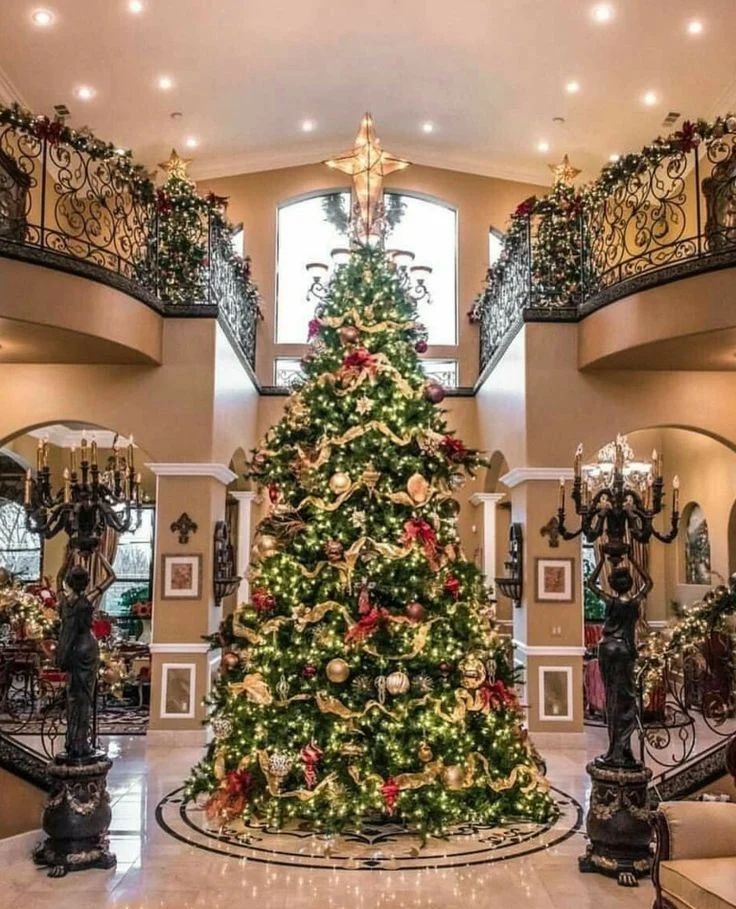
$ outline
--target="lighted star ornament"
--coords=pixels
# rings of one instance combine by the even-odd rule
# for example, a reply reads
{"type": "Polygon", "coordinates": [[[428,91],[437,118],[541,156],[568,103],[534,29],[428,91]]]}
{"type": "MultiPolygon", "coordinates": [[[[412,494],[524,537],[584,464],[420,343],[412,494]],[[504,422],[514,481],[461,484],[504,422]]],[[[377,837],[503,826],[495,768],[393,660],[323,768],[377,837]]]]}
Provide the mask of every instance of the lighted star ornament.
{"type": "Polygon", "coordinates": [[[553,164],[548,165],[553,174],[553,185],[556,186],[560,184],[567,185],[572,185],[574,180],[581,172],[581,170],[571,165],[568,155],[566,153],[561,162],[555,165],[553,164]]]}
{"type": "Polygon", "coordinates": [[[182,159],[178,154],[176,150],[172,148],[171,153],[167,161],[159,163],[158,167],[165,171],[168,179],[177,178],[184,180],[188,180],[187,168],[193,159],[182,159]]]}
{"type": "Polygon", "coordinates": [[[353,215],[351,227],[356,240],[368,244],[381,239],[383,224],[383,180],[385,176],[410,166],[410,162],[395,156],[382,149],[380,140],[376,137],[373,116],[367,112],[362,120],[352,149],[323,163],[332,168],[351,175],[353,182],[353,215]]]}

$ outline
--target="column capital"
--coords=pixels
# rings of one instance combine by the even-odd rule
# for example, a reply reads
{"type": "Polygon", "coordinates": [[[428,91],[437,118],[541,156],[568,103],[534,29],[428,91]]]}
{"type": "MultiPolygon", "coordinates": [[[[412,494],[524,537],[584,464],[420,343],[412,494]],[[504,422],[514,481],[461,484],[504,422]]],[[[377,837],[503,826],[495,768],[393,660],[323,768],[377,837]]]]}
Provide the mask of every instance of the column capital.
{"type": "Polygon", "coordinates": [[[525,482],[533,480],[540,481],[553,481],[557,482],[561,479],[568,481],[574,479],[574,468],[566,467],[515,467],[499,479],[509,488],[513,488],[525,482]]]}
{"type": "Polygon", "coordinates": [[[470,503],[476,506],[486,503],[491,503],[495,504],[506,497],[506,493],[486,493],[476,492],[469,499],[470,503]]]}
{"type": "Polygon", "coordinates": [[[256,498],[258,494],[257,492],[248,490],[249,491],[229,491],[228,495],[232,498],[239,502],[253,502],[256,498]]]}
{"type": "Polygon", "coordinates": [[[157,477],[164,476],[193,477],[197,476],[213,478],[226,485],[234,481],[238,475],[225,465],[221,463],[211,462],[154,462],[145,464],[157,477]]]}

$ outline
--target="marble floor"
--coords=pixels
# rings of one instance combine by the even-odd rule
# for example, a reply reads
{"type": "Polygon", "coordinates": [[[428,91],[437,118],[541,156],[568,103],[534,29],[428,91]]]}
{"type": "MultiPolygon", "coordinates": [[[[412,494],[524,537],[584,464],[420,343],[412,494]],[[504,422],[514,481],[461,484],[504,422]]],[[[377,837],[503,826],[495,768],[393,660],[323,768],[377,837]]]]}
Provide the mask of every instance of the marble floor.
{"type": "MultiPolygon", "coordinates": [[[[27,909],[113,909],[188,909],[199,906],[220,909],[251,905],[266,909],[342,909],[347,906],[369,909],[469,909],[491,907],[533,907],[537,909],[620,909],[652,906],[653,890],[648,880],[632,891],[618,887],[614,881],[595,875],[579,875],[575,859],[586,847],[582,831],[544,850],[492,864],[413,871],[362,871],[292,868],[251,862],[206,852],[171,837],[155,820],[157,803],[178,786],[197,757],[198,749],[147,747],[145,737],[111,738],[108,745],[116,760],[110,776],[110,790],[113,803],[112,847],[118,858],[118,867],[109,871],[88,870],[54,881],[25,858],[9,861],[0,854],[0,909],[23,906],[27,909]]],[[[587,795],[586,750],[545,750],[551,783],[584,804],[587,795]]]]}

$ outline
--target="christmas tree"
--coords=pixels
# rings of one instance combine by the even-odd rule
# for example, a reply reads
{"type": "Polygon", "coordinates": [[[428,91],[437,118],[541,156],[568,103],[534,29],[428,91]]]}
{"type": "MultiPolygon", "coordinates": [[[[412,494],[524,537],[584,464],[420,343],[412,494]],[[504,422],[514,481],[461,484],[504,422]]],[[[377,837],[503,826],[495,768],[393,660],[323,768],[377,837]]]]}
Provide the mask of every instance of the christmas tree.
{"type": "Polygon", "coordinates": [[[424,378],[417,354],[426,350],[426,338],[402,275],[383,251],[358,245],[347,264],[338,268],[310,326],[311,350],[304,363],[305,380],[287,402],[285,414],[252,457],[251,477],[267,494],[271,508],[256,530],[250,600],[225,622],[212,643],[223,648],[222,675],[211,697],[210,718],[215,737],[187,784],[187,797],[205,794],[209,816],[222,823],[238,816],[280,826],[297,817],[319,830],[338,831],[377,814],[395,817],[424,835],[441,832],[456,822],[493,823],[510,816],[547,821],[556,811],[521,725],[507,648],[494,631],[492,604],[478,568],[462,555],[457,529],[458,504],[452,494],[483,461],[448,429],[439,407],[444,389],[424,378]]]}

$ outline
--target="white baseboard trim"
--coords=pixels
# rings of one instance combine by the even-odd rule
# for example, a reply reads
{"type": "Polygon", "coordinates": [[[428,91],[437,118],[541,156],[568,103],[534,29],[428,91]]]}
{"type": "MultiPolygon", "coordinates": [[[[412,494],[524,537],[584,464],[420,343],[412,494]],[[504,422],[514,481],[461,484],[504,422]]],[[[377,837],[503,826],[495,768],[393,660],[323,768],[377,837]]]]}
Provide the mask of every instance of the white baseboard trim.
{"type": "Polygon", "coordinates": [[[26,861],[30,862],[33,849],[37,844],[43,840],[44,836],[42,829],[37,829],[1,839],[0,840],[0,864],[4,865],[20,861],[26,861]]]}
{"type": "Polygon", "coordinates": [[[529,736],[544,758],[545,750],[570,749],[585,749],[587,746],[586,736],[584,732],[571,732],[567,733],[561,732],[536,732],[530,729],[529,736]]]}
{"type": "Polygon", "coordinates": [[[197,747],[206,745],[208,741],[208,730],[204,727],[199,729],[167,730],[148,729],[146,736],[146,747],[197,747]]]}

